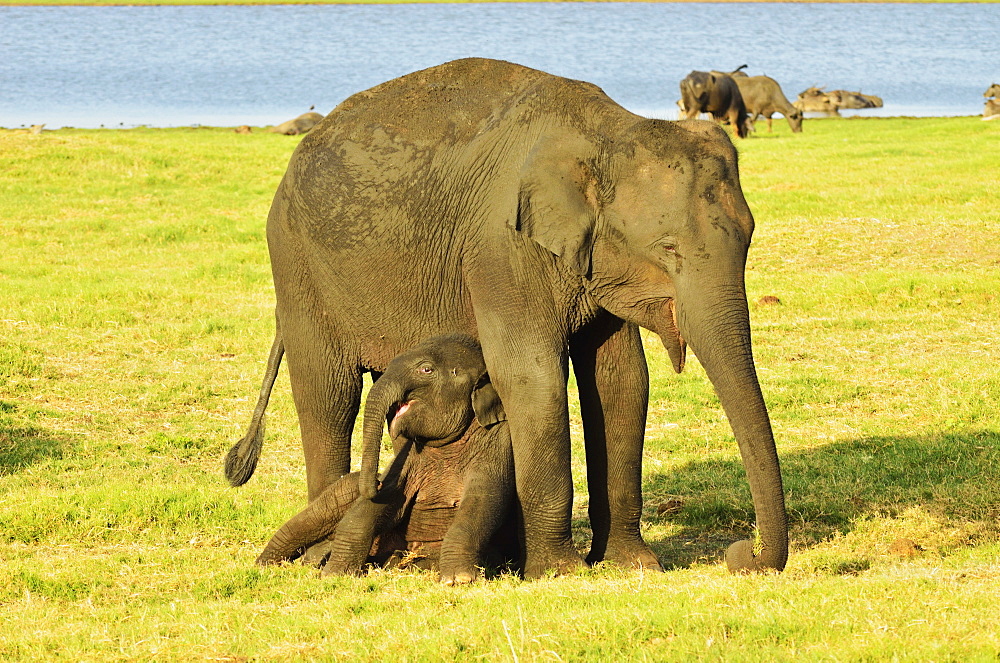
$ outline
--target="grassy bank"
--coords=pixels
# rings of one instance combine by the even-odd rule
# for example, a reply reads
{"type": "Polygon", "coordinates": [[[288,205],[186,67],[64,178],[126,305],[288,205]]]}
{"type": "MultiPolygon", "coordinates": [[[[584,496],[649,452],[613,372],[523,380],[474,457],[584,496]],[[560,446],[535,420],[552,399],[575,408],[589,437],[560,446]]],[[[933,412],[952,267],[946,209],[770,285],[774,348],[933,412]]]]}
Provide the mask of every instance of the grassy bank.
{"type": "MultiPolygon", "coordinates": [[[[748,274],[758,368],[781,452],[792,525],[793,552],[785,574],[730,578],[718,558],[727,543],[746,534],[754,518],[735,443],[709,384],[693,356],[684,375],[674,375],[656,338],[646,339],[653,384],[645,461],[645,533],[669,571],[655,575],[600,567],[580,576],[525,583],[509,577],[467,588],[441,588],[426,574],[380,572],[364,578],[324,580],[303,568],[256,569],[251,561],[275,528],[304,503],[304,472],[284,369],[271,403],[268,439],[256,475],[243,489],[229,489],[221,475],[221,457],[249,420],[271,336],[273,297],[263,231],[267,207],[297,138],[224,129],[0,131],[0,235],[4,249],[0,277],[0,659],[145,660],[734,660],[994,660],[1000,653],[994,611],[1000,592],[1000,213],[999,125],[974,118],[807,120],[804,134],[792,136],[783,122],[739,144],[744,188],[758,223],[748,274]]],[[[578,542],[585,549],[588,536],[579,429],[575,423],[578,542]]]]}

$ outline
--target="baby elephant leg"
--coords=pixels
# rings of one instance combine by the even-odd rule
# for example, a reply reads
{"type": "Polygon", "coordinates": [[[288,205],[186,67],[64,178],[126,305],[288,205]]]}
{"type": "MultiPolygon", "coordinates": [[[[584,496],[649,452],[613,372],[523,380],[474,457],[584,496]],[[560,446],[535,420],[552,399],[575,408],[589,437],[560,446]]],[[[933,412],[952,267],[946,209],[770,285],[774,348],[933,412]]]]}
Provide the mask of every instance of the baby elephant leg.
{"type": "Polygon", "coordinates": [[[343,477],[329,487],[303,510],[287,521],[273,536],[256,561],[260,565],[272,564],[296,559],[310,546],[328,537],[334,532],[342,518],[359,497],[358,480],[358,473],[353,473],[343,477]]]}
{"type": "Polygon", "coordinates": [[[512,505],[514,492],[513,459],[509,443],[503,449],[483,467],[471,471],[466,475],[464,489],[454,521],[447,531],[442,542],[439,565],[441,583],[449,585],[470,583],[478,579],[483,551],[490,539],[500,526],[512,505]]]}
{"type": "Polygon", "coordinates": [[[401,499],[399,491],[383,489],[373,500],[359,497],[344,515],[339,524],[331,545],[330,555],[323,567],[322,575],[356,575],[360,574],[369,555],[376,537],[391,526],[393,518],[398,515],[401,499]]]}
{"type": "Polygon", "coordinates": [[[388,531],[400,518],[406,499],[404,492],[408,474],[408,460],[413,443],[406,440],[381,478],[382,487],[373,499],[359,496],[342,517],[331,544],[329,557],[323,568],[322,575],[359,575],[368,558],[376,537],[388,531]]]}

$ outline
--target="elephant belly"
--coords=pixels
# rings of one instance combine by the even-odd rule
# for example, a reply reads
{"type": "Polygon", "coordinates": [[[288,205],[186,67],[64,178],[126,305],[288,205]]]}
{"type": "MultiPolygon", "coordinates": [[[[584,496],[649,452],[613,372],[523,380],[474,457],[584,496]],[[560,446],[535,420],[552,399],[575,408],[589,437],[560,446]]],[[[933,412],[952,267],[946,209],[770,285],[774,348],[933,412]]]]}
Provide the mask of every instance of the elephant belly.
{"type": "Polygon", "coordinates": [[[405,539],[408,544],[416,543],[427,544],[435,542],[439,544],[444,538],[446,532],[454,520],[457,510],[457,506],[438,506],[424,507],[418,503],[413,506],[405,532],[405,539]]]}
{"type": "Polygon", "coordinates": [[[409,517],[392,530],[375,539],[370,555],[370,561],[383,568],[404,568],[413,567],[427,569],[437,569],[444,535],[454,519],[458,507],[446,507],[425,509],[415,505],[409,517]]]}

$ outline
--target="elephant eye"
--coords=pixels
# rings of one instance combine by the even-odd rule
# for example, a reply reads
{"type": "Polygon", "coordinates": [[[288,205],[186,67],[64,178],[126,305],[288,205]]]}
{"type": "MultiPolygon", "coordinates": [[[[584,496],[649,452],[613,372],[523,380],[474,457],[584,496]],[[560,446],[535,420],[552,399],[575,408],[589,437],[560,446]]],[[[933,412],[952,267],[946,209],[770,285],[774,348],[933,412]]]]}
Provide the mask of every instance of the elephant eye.
{"type": "Polygon", "coordinates": [[[419,367],[418,370],[421,373],[427,375],[434,373],[434,368],[430,365],[424,364],[419,367]]]}
{"type": "Polygon", "coordinates": [[[676,245],[671,242],[670,243],[666,243],[661,246],[662,249],[665,253],[672,254],[676,253],[676,245]]]}

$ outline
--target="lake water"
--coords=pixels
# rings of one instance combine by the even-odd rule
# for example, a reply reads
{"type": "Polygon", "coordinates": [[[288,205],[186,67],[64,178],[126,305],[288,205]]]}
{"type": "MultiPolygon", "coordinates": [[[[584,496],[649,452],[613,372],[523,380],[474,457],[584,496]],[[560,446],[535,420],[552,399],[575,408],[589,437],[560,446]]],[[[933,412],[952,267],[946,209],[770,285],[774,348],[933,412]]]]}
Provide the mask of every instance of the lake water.
{"type": "Polygon", "coordinates": [[[790,99],[811,85],[858,90],[883,97],[885,108],[857,112],[864,115],[980,115],[985,88],[1000,80],[1000,61],[994,43],[1000,31],[1000,4],[950,4],[620,3],[600,3],[99,7],[0,7],[0,126],[16,127],[45,122],[48,127],[158,126],[274,124],[314,107],[324,114],[349,95],[391,78],[459,57],[482,56],[502,59],[595,83],[628,109],[651,117],[676,118],[679,80],[692,70],[730,70],[747,62],[751,74],[765,73],[777,79],[790,99]]]}

